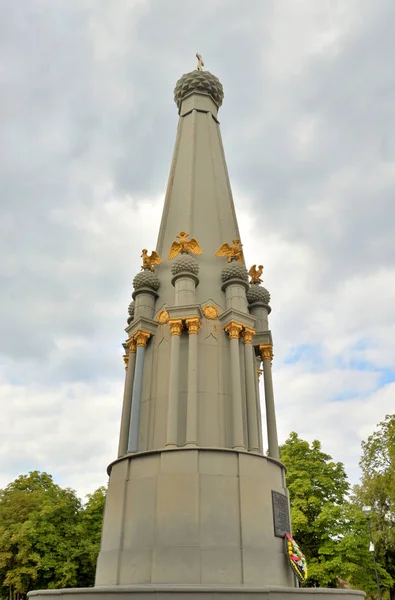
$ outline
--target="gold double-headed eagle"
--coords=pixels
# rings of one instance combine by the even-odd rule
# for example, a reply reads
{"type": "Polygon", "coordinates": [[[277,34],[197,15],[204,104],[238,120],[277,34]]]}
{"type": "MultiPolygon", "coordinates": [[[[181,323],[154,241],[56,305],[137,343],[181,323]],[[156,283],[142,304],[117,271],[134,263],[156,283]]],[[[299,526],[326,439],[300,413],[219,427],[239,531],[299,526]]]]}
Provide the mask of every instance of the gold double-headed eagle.
{"type": "Polygon", "coordinates": [[[141,257],[143,260],[143,265],[141,266],[141,270],[147,270],[154,271],[154,266],[157,265],[161,264],[162,260],[158,253],[154,250],[149,256],[147,249],[143,249],[142,252],[141,257]]]}
{"type": "Polygon", "coordinates": [[[232,262],[234,260],[241,263],[243,258],[242,245],[240,239],[233,239],[233,244],[232,246],[227,243],[222,244],[216,253],[216,256],[221,257],[227,257],[228,262],[232,262]]]}
{"type": "Polygon", "coordinates": [[[183,231],[175,237],[180,241],[174,241],[171,246],[168,256],[168,259],[172,259],[181,253],[203,254],[199,244],[195,238],[188,240],[189,234],[183,231]]]}

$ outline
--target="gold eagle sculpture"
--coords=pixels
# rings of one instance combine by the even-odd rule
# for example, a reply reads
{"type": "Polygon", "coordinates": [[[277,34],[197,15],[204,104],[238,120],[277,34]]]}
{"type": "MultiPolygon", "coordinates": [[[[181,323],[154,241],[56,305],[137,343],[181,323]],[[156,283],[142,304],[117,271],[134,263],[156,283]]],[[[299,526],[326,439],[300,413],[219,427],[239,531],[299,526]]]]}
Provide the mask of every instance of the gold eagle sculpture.
{"type": "Polygon", "coordinates": [[[263,270],[263,265],[259,265],[257,269],[255,264],[250,269],[248,273],[251,279],[250,278],[250,283],[251,285],[255,283],[263,283],[263,281],[261,277],[263,270]]]}
{"type": "Polygon", "coordinates": [[[181,253],[203,254],[198,242],[195,238],[187,239],[190,234],[183,231],[175,237],[180,241],[174,241],[171,246],[168,256],[168,259],[172,259],[181,253]]]}
{"type": "Polygon", "coordinates": [[[141,270],[147,270],[154,271],[154,266],[157,265],[161,264],[162,260],[158,253],[155,251],[152,252],[151,255],[148,255],[148,250],[143,248],[141,256],[142,260],[143,258],[143,263],[141,267],[141,270]]]}
{"type": "Polygon", "coordinates": [[[225,242],[218,250],[215,255],[219,257],[227,257],[228,262],[232,262],[232,260],[236,260],[238,262],[242,263],[243,254],[242,249],[242,245],[240,239],[233,239],[233,245],[231,246],[225,242]]]}

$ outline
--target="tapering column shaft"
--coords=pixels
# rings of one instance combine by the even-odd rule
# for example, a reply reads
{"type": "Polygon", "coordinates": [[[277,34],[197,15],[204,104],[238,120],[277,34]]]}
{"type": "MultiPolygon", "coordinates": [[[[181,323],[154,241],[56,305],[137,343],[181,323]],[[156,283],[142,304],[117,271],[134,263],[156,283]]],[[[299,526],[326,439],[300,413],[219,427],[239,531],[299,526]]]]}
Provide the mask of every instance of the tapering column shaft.
{"type": "Polygon", "coordinates": [[[171,332],[171,350],[170,363],[169,386],[168,408],[167,421],[167,427],[166,446],[177,447],[178,437],[178,413],[179,391],[179,368],[180,346],[180,338],[183,325],[181,319],[170,319],[169,324],[171,332]]]}
{"type": "Polygon", "coordinates": [[[136,345],[134,340],[129,340],[127,348],[127,354],[124,356],[126,369],[124,395],[121,420],[119,446],[118,451],[118,457],[126,455],[128,444],[129,430],[131,415],[132,398],[136,353],[136,345]]]}
{"type": "Polygon", "coordinates": [[[255,359],[252,344],[252,338],[255,332],[254,329],[245,327],[243,333],[245,361],[246,389],[247,413],[248,439],[248,449],[257,452],[259,448],[257,402],[256,384],[255,377],[255,359]]]}
{"type": "Polygon", "coordinates": [[[196,300],[196,284],[195,280],[191,277],[184,276],[186,277],[180,277],[176,280],[175,285],[175,305],[178,306],[183,305],[194,304],[196,300]]]}
{"type": "Polygon", "coordinates": [[[144,331],[138,331],[134,337],[136,344],[136,350],[135,369],[133,383],[132,401],[129,431],[128,445],[127,452],[137,452],[138,448],[141,401],[142,395],[142,385],[144,365],[145,349],[149,338],[151,334],[144,331]]]}
{"type": "Polygon", "coordinates": [[[231,369],[232,393],[232,410],[233,432],[233,448],[241,450],[245,449],[243,426],[242,396],[241,385],[240,363],[239,340],[243,326],[240,324],[233,321],[225,327],[225,329],[229,335],[230,341],[231,369]]]}
{"type": "Polygon", "coordinates": [[[268,455],[273,458],[279,459],[279,452],[277,431],[273,389],[272,376],[272,370],[271,363],[273,356],[271,344],[264,344],[259,347],[263,363],[263,371],[265,395],[266,418],[267,426],[268,448],[268,455]]]}
{"type": "Polygon", "coordinates": [[[258,424],[259,451],[263,454],[262,424],[261,404],[260,397],[260,375],[264,372],[260,369],[261,363],[261,358],[256,356],[255,359],[256,371],[255,376],[256,388],[257,402],[258,424]]]}
{"type": "Polygon", "coordinates": [[[186,324],[189,336],[188,343],[188,381],[187,404],[186,444],[194,446],[198,445],[198,331],[200,327],[200,319],[197,317],[186,319],[186,324]]]}

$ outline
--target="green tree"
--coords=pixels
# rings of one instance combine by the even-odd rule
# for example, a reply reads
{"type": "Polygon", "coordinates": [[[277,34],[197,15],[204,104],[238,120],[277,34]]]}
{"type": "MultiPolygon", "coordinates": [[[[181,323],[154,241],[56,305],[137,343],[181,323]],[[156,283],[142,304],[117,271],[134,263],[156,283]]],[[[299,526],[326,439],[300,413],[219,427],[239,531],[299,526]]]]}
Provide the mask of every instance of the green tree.
{"type": "Polygon", "coordinates": [[[0,595],[17,600],[33,589],[40,589],[70,587],[80,587],[94,584],[94,567],[98,550],[105,492],[102,487],[89,497],[85,508],[73,490],[62,488],[54,483],[50,475],[35,471],[26,475],[22,475],[0,492],[0,595]]]}
{"type": "Polygon", "coordinates": [[[360,509],[348,501],[349,483],[342,463],[333,461],[331,456],[322,452],[321,444],[317,439],[310,444],[293,432],[281,448],[281,459],[287,469],[287,485],[290,493],[291,513],[294,536],[305,553],[308,562],[309,576],[306,586],[331,587],[338,587],[343,580],[355,587],[363,585],[366,590],[374,589],[375,583],[371,560],[368,550],[369,544],[368,533],[363,515],[360,509]]]}
{"type": "Polygon", "coordinates": [[[381,587],[389,591],[390,600],[395,600],[395,415],[387,415],[383,422],[379,423],[375,432],[368,438],[366,442],[362,442],[362,454],[360,465],[362,472],[361,484],[354,488],[355,497],[360,506],[367,505],[372,506],[371,520],[376,556],[378,562],[381,587]],[[389,573],[390,578],[383,578],[383,572],[389,573]]]}
{"type": "Polygon", "coordinates": [[[70,549],[74,541],[74,534],[82,504],[71,489],[63,489],[54,484],[50,475],[35,471],[27,475],[21,476],[0,492],[0,567],[4,587],[8,587],[10,595],[24,596],[33,586],[37,588],[63,587],[75,584],[75,569],[70,558],[70,549]]]}
{"type": "Polygon", "coordinates": [[[73,558],[78,567],[78,582],[80,587],[89,587],[94,585],[97,558],[100,548],[103,516],[107,489],[106,487],[100,487],[93,493],[87,496],[87,501],[81,513],[81,517],[77,533],[78,543],[75,548],[73,558]]]}

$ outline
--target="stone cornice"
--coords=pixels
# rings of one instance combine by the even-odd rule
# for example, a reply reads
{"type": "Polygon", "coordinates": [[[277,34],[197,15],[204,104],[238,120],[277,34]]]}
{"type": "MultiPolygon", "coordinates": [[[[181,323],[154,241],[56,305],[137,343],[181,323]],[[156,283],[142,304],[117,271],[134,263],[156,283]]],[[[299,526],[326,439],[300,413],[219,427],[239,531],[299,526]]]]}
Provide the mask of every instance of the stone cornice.
{"type": "Polygon", "coordinates": [[[271,309],[270,305],[264,303],[259,301],[255,302],[249,303],[249,310],[260,309],[264,309],[266,310],[268,315],[270,314],[272,309],[271,309]]]}
{"type": "Polygon", "coordinates": [[[155,300],[156,299],[160,296],[159,295],[156,291],[151,288],[147,287],[142,287],[138,289],[133,291],[132,296],[132,297],[134,301],[138,295],[144,294],[154,296],[155,300]]]}
{"type": "Polygon", "coordinates": [[[184,319],[196,317],[202,318],[202,311],[200,305],[196,304],[196,305],[171,306],[167,306],[166,309],[169,315],[170,319],[184,319]]]}
{"type": "Polygon", "coordinates": [[[218,108],[210,94],[204,91],[192,90],[189,94],[185,95],[181,103],[179,114],[182,117],[184,117],[191,113],[194,109],[199,112],[211,113],[215,121],[219,122],[217,118],[218,112],[218,108]]]}
{"type": "Polygon", "coordinates": [[[227,288],[232,285],[242,286],[247,291],[249,288],[249,283],[240,278],[232,278],[223,283],[221,287],[222,291],[226,291],[227,288]]]}
{"type": "Polygon", "coordinates": [[[234,309],[228,309],[222,313],[218,318],[224,328],[230,321],[235,321],[242,324],[244,328],[245,327],[251,328],[255,329],[256,318],[248,313],[241,312],[234,309]]]}
{"type": "Polygon", "coordinates": [[[270,330],[268,330],[264,332],[259,332],[254,335],[253,341],[253,345],[256,346],[267,344],[273,344],[272,336],[270,330]]]}
{"type": "Polygon", "coordinates": [[[199,279],[198,276],[188,271],[181,271],[172,277],[171,282],[173,286],[175,286],[176,281],[181,278],[188,278],[193,280],[195,284],[195,287],[197,287],[199,283],[199,279]]]}
{"type": "Polygon", "coordinates": [[[134,337],[134,336],[139,330],[148,331],[151,335],[155,335],[158,326],[157,322],[151,319],[144,317],[137,317],[125,330],[129,337],[129,339],[134,337]]]}
{"type": "MultiPolygon", "coordinates": [[[[242,454],[248,456],[252,456],[271,463],[277,464],[286,474],[286,467],[281,461],[263,454],[254,452],[249,452],[245,450],[236,450],[232,448],[220,447],[209,447],[211,446],[202,447],[198,446],[190,447],[183,446],[185,447],[171,448],[162,448],[142,451],[135,453],[128,453],[123,456],[116,459],[108,465],[107,470],[108,475],[110,475],[112,467],[116,464],[128,460],[134,460],[145,456],[161,454],[167,452],[197,452],[201,453],[208,452],[215,452],[219,454],[224,453],[229,453],[238,455],[242,454]]],[[[318,588],[312,588],[310,589],[316,591],[318,588]]]]}

